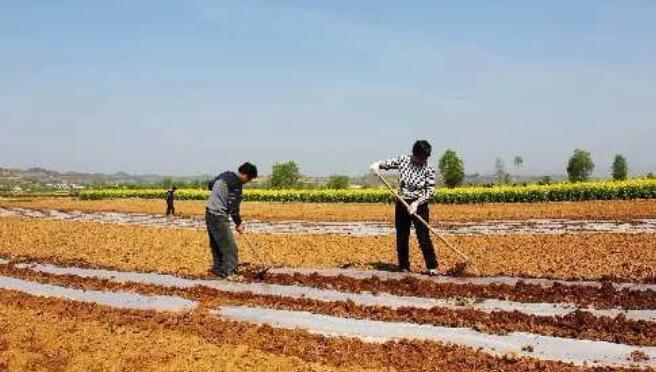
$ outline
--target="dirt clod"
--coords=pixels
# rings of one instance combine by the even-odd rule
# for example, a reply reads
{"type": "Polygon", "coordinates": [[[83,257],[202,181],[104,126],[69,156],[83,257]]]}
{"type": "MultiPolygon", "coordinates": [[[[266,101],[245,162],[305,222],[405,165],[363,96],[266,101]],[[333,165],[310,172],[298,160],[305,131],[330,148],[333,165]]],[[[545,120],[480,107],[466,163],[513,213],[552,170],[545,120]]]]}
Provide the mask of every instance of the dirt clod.
{"type": "Polygon", "coordinates": [[[645,362],[650,360],[650,359],[643,351],[637,350],[633,352],[629,356],[628,360],[638,363],[639,362],[645,362]]]}

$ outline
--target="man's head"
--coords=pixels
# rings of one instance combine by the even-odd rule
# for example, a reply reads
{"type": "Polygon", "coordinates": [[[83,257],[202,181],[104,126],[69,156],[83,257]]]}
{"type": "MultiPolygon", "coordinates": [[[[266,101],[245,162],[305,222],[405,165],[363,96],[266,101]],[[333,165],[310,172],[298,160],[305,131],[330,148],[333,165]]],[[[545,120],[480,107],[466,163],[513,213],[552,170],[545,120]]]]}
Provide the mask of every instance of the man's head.
{"type": "Polygon", "coordinates": [[[431,155],[432,148],[430,144],[425,140],[419,140],[414,143],[412,151],[413,155],[413,160],[419,163],[424,164],[431,155]]]}
{"type": "Polygon", "coordinates": [[[177,187],[176,186],[172,186],[171,190],[174,191],[178,190],[177,189],[177,187]]]}
{"type": "Polygon", "coordinates": [[[258,174],[257,167],[254,165],[248,162],[247,162],[243,164],[238,168],[238,176],[243,184],[247,183],[256,178],[257,178],[258,174]]]}

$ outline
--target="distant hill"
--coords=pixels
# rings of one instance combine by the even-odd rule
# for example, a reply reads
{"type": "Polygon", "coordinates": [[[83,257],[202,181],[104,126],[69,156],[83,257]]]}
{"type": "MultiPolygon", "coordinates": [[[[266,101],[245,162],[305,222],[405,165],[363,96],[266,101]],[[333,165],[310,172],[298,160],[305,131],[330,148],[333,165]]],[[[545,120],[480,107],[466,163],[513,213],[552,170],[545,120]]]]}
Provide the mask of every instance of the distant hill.
{"type": "MultiPolygon", "coordinates": [[[[0,191],[15,190],[37,190],[70,189],[90,187],[140,186],[155,186],[159,187],[163,184],[169,182],[183,186],[202,187],[215,176],[207,174],[187,177],[172,177],[153,174],[135,175],[124,172],[119,172],[112,174],[72,172],[61,172],[38,167],[31,168],[27,170],[0,168],[0,191]]],[[[369,174],[361,176],[350,177],[350,184],[356,187],[380,187],[381,183],[376,176],[369,174]]],[[[498,184],[498,179],[492,175],[484,175],[474,174],[465,176],[464,184],[498,184]]],[[[315,177],[303,176],[300,183],[306,187],[322,187],[328,181],[328,177],[315,177]]],[[[544,181],[544,177],[528,176],[511,177],[511,183],[533,183],[544,181]]],[[[247,186],[251,188],[262,188],[267,186],[270,176],[263,175],[247,186]]],[[[567,177],[560,175],[553,175],[548,177],[551,182],[563,181],[567,177]]],[[[394,177],[391,177],[390,181],[394,181],[394,177]]]]}
{"type": "Polygon", "coordinates": [[[36,167],[27,170],[0,168],[0,189],[9,190],[16,188],[27,189],[65,188],[68,186],[104,186],[127,185],[152,184],[158,183],[163,181],[166,176],[156,175],[133,175],[123,172],[119,172],[114,174],[92,173],[70,172],[62,172],[36,167]]]}

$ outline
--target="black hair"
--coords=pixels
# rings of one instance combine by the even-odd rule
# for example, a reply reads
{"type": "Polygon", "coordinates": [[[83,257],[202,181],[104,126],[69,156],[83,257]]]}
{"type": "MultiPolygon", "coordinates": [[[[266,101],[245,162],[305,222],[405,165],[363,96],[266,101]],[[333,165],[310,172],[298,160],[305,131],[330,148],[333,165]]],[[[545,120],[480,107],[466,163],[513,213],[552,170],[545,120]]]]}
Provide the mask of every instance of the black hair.
{"type": "Polygon", "coordinates": [[[432,147],[431,146],[426,140],[417,140],[413,146],[412,152],[414,156],[427,158],[431,156],[432,147]]]}
{"type": "Polygon", "coordinates": [[[246,175],[251,179],[253,179],[257,178],[258,174],[257,167],[254,165],[248,162],[247,162],[243,164],[238,168],[239,173],[246,175]]]}
{"type": "Polygon", "coordinates": [[[172,189],[174,191],[178,190],[177,189],[177,187],[176,186],[172,186],[171,190],[172,189]]]}

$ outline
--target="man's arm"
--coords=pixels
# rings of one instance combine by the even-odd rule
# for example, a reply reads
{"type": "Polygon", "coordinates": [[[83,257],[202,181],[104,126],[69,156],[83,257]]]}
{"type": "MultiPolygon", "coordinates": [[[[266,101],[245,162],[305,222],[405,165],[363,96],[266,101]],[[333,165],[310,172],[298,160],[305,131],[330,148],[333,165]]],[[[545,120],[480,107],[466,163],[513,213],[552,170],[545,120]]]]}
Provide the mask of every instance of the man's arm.
{"type": "Polygon", "coordinates": [[[228,210],[231,217],[236,226],[240,226],[242,223],[242,219],[240,215],[240,206],[242,198],[242,193],[240,189],[236,187],[231,187],[229,191],[228,198],[228,210]]]}

